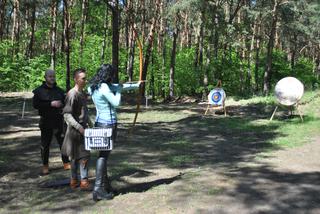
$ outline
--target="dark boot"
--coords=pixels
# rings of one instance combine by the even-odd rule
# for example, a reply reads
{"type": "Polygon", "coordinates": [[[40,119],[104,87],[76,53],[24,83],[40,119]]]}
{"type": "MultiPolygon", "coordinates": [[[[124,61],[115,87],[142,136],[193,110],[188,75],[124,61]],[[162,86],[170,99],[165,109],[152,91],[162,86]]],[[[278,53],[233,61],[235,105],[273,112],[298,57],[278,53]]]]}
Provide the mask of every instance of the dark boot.
{"type": "Polygon", "coordinates": [[[113,194],[111,193],[106,192],[104,188],[105,188],[105,182],[106,164],[106,159],[101,157],[97,159],[96,168],[96,178],[93,193],[93,200],[96,201],[105,199],[108,200],[113,198],[113,194]]]}
{"type": "Polygon", "coordinates": [[[110,179],[109,179],[107,171],[107,169],[106,167],[105,174],[105,190],[108,192],[110,192],[114,194],[117,194],[117,192],[112,188],[110,179]]]}

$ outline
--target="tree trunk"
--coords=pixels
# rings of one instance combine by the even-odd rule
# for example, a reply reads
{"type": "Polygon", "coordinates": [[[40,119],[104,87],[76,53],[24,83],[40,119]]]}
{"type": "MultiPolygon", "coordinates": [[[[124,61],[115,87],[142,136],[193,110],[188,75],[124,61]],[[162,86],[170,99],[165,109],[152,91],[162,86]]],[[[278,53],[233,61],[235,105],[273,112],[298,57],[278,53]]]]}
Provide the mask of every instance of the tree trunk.
{"type": "MultiPolygon", "coordinates": [[[[154,15],[150,29],[147,41],[146,50],[144,60],[143,71],[142,76],[142,80],[146,80],[147,72],[148,67],[149,63],[150,56],[152,51],[153,41],[155,30],[158,23],[160,3],[160,0],[156,0],[155,12],[154,15]]],[[[143,83],[142,87],[142,91],[144,95],[145,90],[145,86],[143,83]]]]}
{"type": "Polygon", "coordinates": [[[17,54],[19,50],[19,35],[20,27],[19,16],[20,4],[19,0],[14,0],[13,5],[13,17],[12,28],[11,43],[13,47],[13,55],[17,54]]]}
{"type": "Polygon", "coordinates": [[[202,100],[205,100],[208,94],[208,89],[209,77],[208,79],[210,65],[211,53],[211,49],[209,44],[206,49],[206,63],[204,73],[203,84],[204,88],[202,96],[202,100]]]}
{"type": "Polygon", "coordinates": [[[51,55],[51,69],[55,70],[56,64],[56,42],[57,24],[57,14],[58,2],[57,0],[53,0],[51,3],[51,15],[52,19],[51,26],[51,39],[50,43],[51,55]]]}
{"type": "Polygon", "coordinates": [[[139,9],[141,12],[140,11],[141,15],[141,40],[142,44],[144,44],[145,38],[145,31],[146,25],[145,27],[146,17],[145,1],[146,0],[140,0],[140,9],[139,9]]]}
{"type": "Polygon", "coordinates": [[[131,32],[130,34],[131,34],[129,42],[129,50],[127,66],[127,73],[129,80],[129,82],[132,82],[133,81],[133,77],[134,61],[135,46],[135,42],[134,37],[131,32]]]}
{"type": "Polygon", "coordinates": [[[114,82],[117,83],[119,82],[119,73],[118,75],[119,69],[119,34],[120,34],[119,30],[120,30],[119,26],[119,22],[120,12],[118,6],[118,0],[114,0],[112,5],[108,3],[108,5],[112,12],[112,64],[114,67],[115,71],[114,78],[114,82]]]}
{"type": "Polygon", "coordinates": [[[88,8],[89,1],[87,0],[82,0],[82,5],[81,22],[80,39],[80,49],[79,62],[80,66],[82,65],[83,51],[85,35],[85,26],[87,18],[88,8]]]}
{"type": "Polygon", "coordinates": [[[219,34],[218,30],[219,24],[219,17],[217,12],[216,11],[214,18],[214,29],[215,27],[214,32],[214,57],[216,61],[218,58],[219,41],[219,34]]]}
{"type": "Polygon", "coordinates": [[[254,72],[255,80],[255,91],[258,92],[259,90],[259,82],[260,84],[259,78],[259,74],[260,58],[260,52],[261,32],[261,26],[262,16],[260,12],[259,16],[258,20],[259,20],[257,24],[257,31],[255,43],[255,68],[254,72]]]}
{"type": "Polygon", "coordinates": [[[104,32],[102,45],[101,54],[101,64],[104,64],[105,60],[105,55],[107,54],[105,54],[107,43],[107,38],[108,22],[109,22],[108,19],[108,8],[107,6],[105,10],[104,25],[104,32]]]}
{"type": "Polygon", "coordinates": [[[194,67],[196,71],[198,69],[199,61],[199,55],[200,39],[200,25],[197,29],[196,34],[196,42],[195,52],[194,67]]]}
{"type": "Polygon", "coordinates": [[[0,0],[0,41],[2,41],[4,37],[5,23],[6,25],[5,19],[6,15],[5,17],[6,11],[6,6],[7,0],[0,0]]]}
{"type": "Polygon", "coordinates": [[[319,79],[320,71],[320,43],[318,46],[318,51],[317,55],[316,66],[315,65],[316,69],[315,68],[317,79],[319,79]]]}
{"type": "Polygon", "coordinates": [[[134,81],[133,80],[133,72],[134,60],[135,46],[135,42],[133,28],[133,2],[134,1],[130,0],[126,3],[128,4],[127,17],[128,35],[127,37],[128,41],[128,48],[127,67],[127,73],[129,81],[130,82],[134,81]]]}
{"type": "Polygon", "coordinates": [[[69,5],[70,5],[68,0],[63,0],[64,6],[63,5],[64,21],[64,44],[66,59],[66,90],[69,91],[71,87],[70,84],[70,76],[71,72],[70,63],[70,30],[71,18],[69,10],[69,5]]]}
{"type": "MultiPolygon", "coordinates": [[[[153,69],[151,70],[150,81],[149,92],[151,93],[149,93],[152,97],[153,100],[155,97],[155,70],[153,69]]],[[[151,56],[152,54],[151,58],[152,68],[154,68],[154,53],[152,50],[151,56]]],[[[148,95],[148,93],[145,93],[145,95],[148,95]]]]}
{"type": "Polygon", "coordinates": [[[177,37],[179,32],[178,25],[176,22],[175,32],[174,30],[173,35],[173,39],[171,55],[170,70],[169,90],[169,99],[172,100],[174,96],[174,83],[175,65],[176,55],[177,37]]]}
{"type": "MultiPolygon", "coordinates": [[[[203,70],[203,59],[204,41],[204,16],[203,14],[202,19],[200,26],[199,43],[199,56],[198,56],[200,71],[201,73],[203,70]]],[[[206,70],[204,71],[203,84],[204,88],[203,93],[203,98],[205,97],[208,91],[207,87],[208,85],[208,75],[206,70]]],[[[200,84],[201,86],[201,76],[199,75],[200,84]]]]}
{"type": "Polygon", "coordinates": [[[157,46],[158,53],[162,53],[161,52],[163,48],[163,41],[165,33],[165,23],[164,12],[165,4],[164,0],[161,0],[160,5],[160,13],[159,11],[160,17],[160,29],[158,33],[158,38],[157,40],[158,44],[158,48],[157,46]]]}
{"type": "Polygon", "coordinates": [[[248,68],[247,75],[247,83],[248,89],[253,90],[254,88],[254,87],[251,82],[252,78],[252,66],[253,52],[256,47],[256,43],[255,43],[257,39],[258,25],[258,18],[257,16],[254,20],[251,39],[250,45],[248,49],[248,58],[247,65],[248,63],[247,70],[248,68]]]}
{"type": "Polygon", "coordinates": [[[188,13],[187,11],[184,15],[184,29],[183,29],[181,41],[180,46],[181,48],[186,46],[187,45],[188,45],[189,40],[188,35],[189,37],[189,18],[188,13]]]}
{"type": "Polygon", "coordinates": [[[271,88],[271,84],[272,66],[272,55],[274,44],[276,29],[278,18],[278,10],[277,12],[278,6],[278,1],[276,0],[272,11],[272,19],[270,32],[267,50],[266,63],[264,77],[264,82],[263,91],[265,95],[269,94],[271,88]]]}
{"type": "Polygon", "coordinates": [[[293,47],[291,51],[291,55],[290,62],[292,72],[293,74],[295,63],[295,61],[297,49],[297,36],[294,32],[293,39],[293,47]]]}
{"type": "MultiPolygon", "coordinates": [[[[202,72],[203,70],[203,57],[204,41],[204,16],[203,14],[201,24],[200,24],[199,41],[198,63],[199,69],[200,67],[199,71],[202,72]]],[[[201,77],[199,74],[199,85],[201,85],[201,77]]],[[[206,90],[207,89],[203,90],[206,91],[206,90]]]]}
{"type": "Polygon", "coordinates": [[[161,56],[161,95],[164,100],[166,97],[166,89],[165,91],[166,85],[165,77],[166,69],[165,65],[166,63],[166,55],[165,36],[166,20],[164,16],[164,10],[166,7],[166,2],[165,0],[161,0],[160,7],[160,30],[158,33],[158,51],[161,56]]]}
{"type": "Polygon", "coordinates": [[[36,12],[36,3],[35,1],[31,3],[32,8],[31,8],[32,10],[30,28],[31,26],[31,30],[29,34],[29,39],[30,37],[28,48],[26,53],[26,57],[30,59],[31,58],[33,57],[33,50],[34,42],[35,26],[35,22],[36,16],[35,18],[36,12]]]}

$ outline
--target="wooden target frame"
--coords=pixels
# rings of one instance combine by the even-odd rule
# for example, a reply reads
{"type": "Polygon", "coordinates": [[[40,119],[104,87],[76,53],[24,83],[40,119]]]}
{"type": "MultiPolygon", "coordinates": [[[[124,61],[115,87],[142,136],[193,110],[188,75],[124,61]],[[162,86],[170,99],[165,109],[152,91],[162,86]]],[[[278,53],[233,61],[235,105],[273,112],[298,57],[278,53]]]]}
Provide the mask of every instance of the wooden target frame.
{"type": "MultiPolygon", "coordinates": [[[[301,98],[302,98],[304,91],[304,87],[302,83],[297,79],[293,77],[286,77],[278,81],[278,82],[275,87],[275,95],[278,103],[273,112],[269,121],[272,121],[279,107],[286,108],[289,110],[290,117],[291,116],[293,115],[294,108],[297,110],[301,120],[303,123],[303,115],[299,107],[301,98]],[[289,100],[291,99],[281,97],[281,93],[283,93],[281,90],[277,92],[277,88],[278,86],[282,81],[291,82],[295,82],[290,84],[295,84],[295,88],[300,88],[298,91],[298,96],[293,99],[289,100]],[[278,95],[279,93],[280,95],[280,96],[278,95]]],[[[281,86],[278,87],[281,88],[281,86]]]]}
{"type": "Polygon", "coordinates": [[[225,118],[227,115],[226,106],[225,104],[226,94],[224,90],[222,88],[221,80],[219,80],[217,86],[217,88],[212,90],[220,90],[222,91],[224,96],[219,98],[222,99],[223,99],[221,104],[220,105],[218,104],[210,103],[210,98],[211,92],[209,93],[208,98],[208,102],[206,110],[204,114],[204,115],[208,115],[207,114],[209,110],[213,111],[214,115],[216,111],[216,110],[220,110],[223,109],[225,118]]]}
{"type": "MultiPolygon", "coordinates": [[[[304,121],[303,119],[303,115],[301,111],[300,110],[299,106],[299,102],[294,105],[290,106],[284,106],[287,107],[289,109],[291,117],[293,115],[294,107],[297,110],[299,115],[302,122],[304,121]]],[[[274,110],[272,115],[269,121],[272,121],[279,107],[285,107],[282,105],[277,105],[274,110]]]]}

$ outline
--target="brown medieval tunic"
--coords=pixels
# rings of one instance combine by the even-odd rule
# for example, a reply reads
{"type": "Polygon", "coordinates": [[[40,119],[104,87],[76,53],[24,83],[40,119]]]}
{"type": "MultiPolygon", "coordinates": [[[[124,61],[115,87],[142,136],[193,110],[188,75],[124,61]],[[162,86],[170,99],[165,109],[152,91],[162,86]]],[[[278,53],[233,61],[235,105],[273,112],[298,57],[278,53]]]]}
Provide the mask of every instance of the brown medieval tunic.
{"type": "Polygon", "coordinates": [[[66,97],[65,104],[63,111],[64,117],[68,125],[64,140],[62,147],[61,152],[71,158],[76,160],[84,158],[86,159],[90,157],[90,152],[85,150],[84,137],[79,131],[80,127],[84,128],[88,127],[89,120],[88,113],[86,94],[78,91],[73,88],[68,93],[66,97]]]}

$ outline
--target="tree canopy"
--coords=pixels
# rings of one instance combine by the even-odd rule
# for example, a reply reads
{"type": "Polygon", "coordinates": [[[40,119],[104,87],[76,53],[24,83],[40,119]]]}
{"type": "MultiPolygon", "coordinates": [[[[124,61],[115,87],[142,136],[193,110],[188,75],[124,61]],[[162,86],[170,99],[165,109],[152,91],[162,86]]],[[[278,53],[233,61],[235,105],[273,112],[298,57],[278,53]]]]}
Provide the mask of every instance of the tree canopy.
{"type": "Polygon", "coordinates": [[[30,90],[41,82],[45,70],[50,67],[56,70],[59,85],[69,90],[72,80],[69,75],[75,68],[82,67],[88,70],[91,77],[102,63],[112,63],[117,71],[115,78],[116,82],[134,81],[139,79],[139,50],[133,30],[135,28],[143,44],[143,75],[147,79],[146,92],[156,98],[170,99],[176,96],[189,95],[202,97],[221,80],[227,94],[236,95],[268,94],[279,79],[286,76],[294,76],[301,80],[308,89],[318,86],[320,67],[320,3],[316,0],[275,0],[269,1],[243,0],[110,0],[0,0],[0,91],[30,90]]]}

